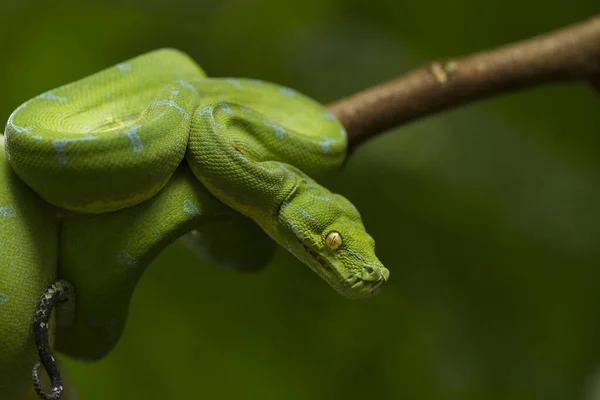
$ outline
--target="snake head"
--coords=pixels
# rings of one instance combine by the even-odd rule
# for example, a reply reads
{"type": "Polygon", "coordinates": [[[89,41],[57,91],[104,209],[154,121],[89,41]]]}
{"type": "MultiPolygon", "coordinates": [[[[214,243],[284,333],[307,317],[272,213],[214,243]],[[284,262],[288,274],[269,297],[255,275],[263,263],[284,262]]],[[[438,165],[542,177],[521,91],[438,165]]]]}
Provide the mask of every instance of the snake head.
{"type": "Polygon", "coordinates": [[[347,199],[340,195],[332,193],[311,180],[302,179],[302,183],[298,185],[281,206],[278,217],[284,239],[282,244],[298,258],[309,266],[335,289],[344,296],[351,298],[362,298],[375,295],[389,277],[389,272],[377,258],[374,251],[375,245],[373,238],[366,232],[358,211],[347,199]]]}

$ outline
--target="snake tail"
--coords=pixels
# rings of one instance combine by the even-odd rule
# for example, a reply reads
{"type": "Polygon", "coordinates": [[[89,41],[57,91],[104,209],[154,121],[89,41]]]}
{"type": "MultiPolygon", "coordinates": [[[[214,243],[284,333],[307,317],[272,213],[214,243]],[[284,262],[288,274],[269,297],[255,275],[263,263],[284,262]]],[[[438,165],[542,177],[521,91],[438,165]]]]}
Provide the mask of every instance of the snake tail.
{"type": "Polygon", "coordinates": [[[65,302],[74,303],[74,299],[75,291],[72,285],[66,280],[58,280],[48,286],[42,295],[37,305],[35,315],[33,328],[34,330],[34,339],[38,352],[39,360],[35,365],[32,371],[32,377],[35,390],[40,397],[45,400],[58,400],[62,396],[63,390],[62,380],[57,363],[51,351],[49,340],[49,334],[50,318],[52,311],[59,302],[65,302]],[[50,379],[51,385],[51,390],[48,394],[42,389],[38,372],[41,363],[50,379]]]}

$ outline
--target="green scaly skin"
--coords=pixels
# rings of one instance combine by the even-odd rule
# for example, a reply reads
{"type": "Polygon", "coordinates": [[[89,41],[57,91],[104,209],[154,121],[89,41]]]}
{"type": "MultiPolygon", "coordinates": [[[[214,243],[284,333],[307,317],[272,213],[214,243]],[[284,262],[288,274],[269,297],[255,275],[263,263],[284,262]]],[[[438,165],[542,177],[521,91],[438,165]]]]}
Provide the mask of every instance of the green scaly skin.
{"type": "MultiPolygon", "coordinates": [[[[32,326],[38,300],[48,285],[56,280],[57,272],[59,225],[56,216],[56,210],[41,199],[16,176],[7,162],[4,151],[0,150],[0,398],[9,400],[18,399],[26,393],[31,386],[31,371],[38,358],[32,326]]],[[[0,135],[0,145],[4,142],[0,135]]]]}
{"type": "MultiPolygon", "coordinates": [[[[36,360],[31,329],[37,299],[57,275],[73,284],[78,294],[74,319],[65,306],[57,312],[58,321],[74,321],[70,324],[57,324],[55,348],[73,357],[86,360],[101,358],[114,347],[124,327],[130,297],[145,268],[171,242],[190,231],[204,232],[203,254],[242,270],[256,270],[267,262],[273,247],[262,231],[303,261],[340,293],[355,299],[374,295],[390,275],[374,254],[374,240],[366,233],[357,210],[348,200],[325,189],[308,176],[329,172],[339,167],[345,157],[346,139],[340,123],[319,104],[293,90],[265,82],[243,79],[209,79],[187,55],[168,49],[151,52],[91,76],[40,95],[17,108],[10,117],[5,131],[7,163],[0,151],[0,261],[3,268],[0,289],[0,322],[0,343],[0,396],[15,400],[28,391],[27,379],[36,360]],[[335,246],[326,242],[333,234],[338,240],[335,246]],[[236,233],[229,236],[223,229],[230,229],[236,233]]],[[[188,242],[202,235],[187,236],[188,242]]]]}

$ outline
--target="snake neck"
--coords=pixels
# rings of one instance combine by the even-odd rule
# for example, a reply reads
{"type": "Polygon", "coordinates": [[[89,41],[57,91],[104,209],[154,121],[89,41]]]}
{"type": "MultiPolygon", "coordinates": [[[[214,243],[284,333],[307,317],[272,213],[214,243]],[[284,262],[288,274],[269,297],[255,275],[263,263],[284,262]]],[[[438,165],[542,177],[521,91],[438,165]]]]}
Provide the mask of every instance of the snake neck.
{"type": "Polygon", "coordinates": [[[265,156],[268,152],[268,147],[255,140],[252,135],[263,126],[258,115],[241,116],[238,105],[219,103],[214,105],[207,105],[197,110],[192,121],[186,158],[195,176],[220,200],[231,207],[260,223],[270,220],[296,185],[297,178],[286,164],[278,161],[265,161],[265,156]]]}

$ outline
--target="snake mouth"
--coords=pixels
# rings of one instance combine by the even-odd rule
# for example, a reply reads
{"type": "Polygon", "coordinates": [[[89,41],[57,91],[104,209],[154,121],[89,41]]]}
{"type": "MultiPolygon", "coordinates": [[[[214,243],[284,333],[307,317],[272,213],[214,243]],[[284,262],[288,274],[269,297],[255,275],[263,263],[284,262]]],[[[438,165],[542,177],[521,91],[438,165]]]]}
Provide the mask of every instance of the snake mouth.
{"type": "Polygon", "coordinates": [[[363,279],[359,277],[351,277],[347,280],[355,279],[352,283],[351,288],[354,291],[362,293],[374,295],[378,293],[379,289],[386,283],[386,279],[383,275],[376,281],[368,281],[363,279]]]}
{"type": "Polygon", "coordinates": [[[305,250],[314,260],[318,262],[321,267],[323,267],[323,272],[326,272],[330,278],[334,275],[337,275],[327,259],[323,257],[304,243],[298,239],[299,242],[305,250]]]}
{"type": "Polygon", "coordinates": [[[369,281],[357,276],[353,275],[347,278],[344,285],[344,280],[327,259],[312,249],[304,243],[298,240],[304,249],[322,268],[316,272],[335,287],[336,286],[341,284],[341,288],[336,289],[346,296],[353,297],[367,297],[376,295],[387,280],[383,274],[377,281],[369,281]],[[345,285],[346,289],[342,289],[345,285]]]}
{"type": "Polygon", "coordinates": [[[342,294],[351,298],[357,298],[368,297],[376,295],[382,287],[388,281],[383,273],[376,281],[367,280],[355,275],[352,275],[345,279],[342,277],[326,258],[322,256],[310,247],[298,239],[298,241],[309,255],[322,267],[316,271],[320,275],[342,294]]]}

